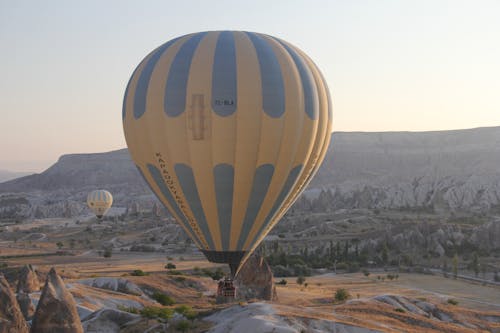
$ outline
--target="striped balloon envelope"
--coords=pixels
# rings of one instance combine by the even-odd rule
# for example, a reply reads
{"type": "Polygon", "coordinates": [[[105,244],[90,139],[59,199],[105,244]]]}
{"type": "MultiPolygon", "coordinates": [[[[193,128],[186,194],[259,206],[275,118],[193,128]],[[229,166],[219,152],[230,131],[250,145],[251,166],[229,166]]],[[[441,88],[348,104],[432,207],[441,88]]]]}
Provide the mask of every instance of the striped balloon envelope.
{"type": "Polygon", "coordinates": [[[109,209],[112,206],[113,200],[111,193],[105,190],[96,190],[89,193],[87,197],[87,205],[91,210],[98,218],[102,218],[102,217],[109,209]]]}
{"type": "Polygon", "coordinates": [[[331,106],[328,88],[318,68],[306,54],[286,41],[265,34],[237,31],[212,31],[191,34],[170,40],[147,55],[134,71],[126,89],[123,104],[123,127],[129,151],[140,172],[153,191],[210,261],[228,263],[233,274],[293,203],[317,170],[328,148],[331,132],[331,106]]]}

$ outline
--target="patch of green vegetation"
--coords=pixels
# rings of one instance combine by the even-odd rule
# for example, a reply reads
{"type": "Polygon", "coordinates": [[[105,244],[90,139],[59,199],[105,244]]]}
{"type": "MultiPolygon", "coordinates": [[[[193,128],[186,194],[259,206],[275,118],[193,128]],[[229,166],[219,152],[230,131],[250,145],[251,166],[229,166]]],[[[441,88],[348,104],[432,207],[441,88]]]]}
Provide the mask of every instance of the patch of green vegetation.
{"type": "Polygon", "coordinates": [[[175,300],[169,296],[165,294],[159,292],[155,292],[151,297],[159,303],[166,306],[170,306],[174,304],[175,304],[175,300]]]}
{"type": "Polygon", "coordinates": [[[135,314],[139,314],[140,312],[140,310],[134,307],[127,307],[119,304],[118,307],[117,305],[118,310],[126,312],[135,314]]]}
{"type": "Polygon", "coordinates": [[[211,277],[212,279],[217,281],[218,280],[222,279],[224,276],[225,275],[221,268],[217,267],[215,271],[213,271],[209,269],[202,269],[202,273],[203,275],[211,277]]]}
{"type": "Polygon", "coordinates": [[[198,313],[191,308],[193,307],[186,305],[180,305],[176,307],[175,307],[174,311],[182,315],[188,319],[190,320],[194,320],[198,315],[198,313]]]}
{"type": "Polygon", "coordinates": [[[163,308],[150,306],[148,307],[144,307],[144,308],[140,310],[140,314],[144,317],[150,319],[157,318],[165,320],[171,319],[174,313],[173,309],[167,308],[163,308]]]}
{"type": "Polygon", "coordinates": [[[401,308],[395,308],[394,311],[402,313],[405,313],[405,310],[401,308]]]}
{"type": "Polygon", "coordinates": [[[458,305],[459,303],[457,300],[453,299],[449,299],[448,298],[447,303],[453,305],[458,305]]]}
{"type": "Polygon", "coordinates": [[[134,270],[131,274],[133,276],[144,276],[148,275],[148,273],[141,270],[142,269],[136,269],[138,270],[134,270]]]}
{"type": "Polygon", "coordinates": [[[177,282],[182,282],[186,281],[186,277],[182,276],[177,276],[179,277],[175,277],[174,280],[177,282]]]}
{"type": "Polygon", "coordinates": [[[168,262],[166,266],[165,264],[165,268],[168,269],[176,269],[176,265],[172,263],[169,262],[169,264],[168,262]]]}
{"type": "Polygon", "coordinates": [[[340,288],[336,290],[334,297],[336,301],[341,302],[346,300],[350,298],[351,297],[349,292],[345,289],[344,288],[340,288]]]}

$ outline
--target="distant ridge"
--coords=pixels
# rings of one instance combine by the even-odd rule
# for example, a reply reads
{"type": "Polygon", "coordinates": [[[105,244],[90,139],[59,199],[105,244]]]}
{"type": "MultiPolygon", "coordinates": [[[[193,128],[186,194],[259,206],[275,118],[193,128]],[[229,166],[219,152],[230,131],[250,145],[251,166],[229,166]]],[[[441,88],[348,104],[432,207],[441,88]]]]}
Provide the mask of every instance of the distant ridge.
{"type": "Polygon", "coordinates": [[[145,189],[144,184],[135,166],[131,160],[127,149],[122,149],[114,151],[102,153],[86,154],[70,154],[61,156],[56,163],[40,174],[35,174],[8,181],[0,184],[0,192],[54,191],[58,190],[77,191],[97,187],[116,187],[123,188],[132,187],[145,189]]]}
{"type": "MultiPolygon", "coordinates": [[[[309,186],[309,193],[323,189],[331,189],[335,208],[389,208],[422,207],[440,210],[467,210],[488,211],[500,208],[500,127],[481,128],[462,130],[418,132],[337,132],[332,135],[332,141],[323,164],[318,173],[309,186]]],[[[131,193],[151,193],[140,176],[126,149],[104,153],[63,155],[57,162],[44,172],[0,183],[0,193],[12,192],[16,193],[38,191],[62,191],[73,194],[97,187],[104,187],[124,195],[131,193]]]]}
{"type": "Polygon", "coordinates": [[[33,174],[30,172],[20,172],[5,170],[0,170],[0,183],[21,177],[31,174],[33,174]]]}

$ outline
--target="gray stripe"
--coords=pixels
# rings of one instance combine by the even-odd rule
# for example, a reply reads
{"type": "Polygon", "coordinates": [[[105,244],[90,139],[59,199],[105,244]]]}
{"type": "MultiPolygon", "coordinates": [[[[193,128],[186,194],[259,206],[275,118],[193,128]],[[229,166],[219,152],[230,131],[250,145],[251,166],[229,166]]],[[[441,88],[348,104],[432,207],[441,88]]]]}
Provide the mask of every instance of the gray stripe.
{"type": "Polygon", "coordinates": [[[277,118],[281,117],[285,111],[285,95],[284,84],[280,65],[271,45],[256,33],[245,32],[251,40],[256,51],[260,67],[261,84],[263,103],[263,109],[270,117],[277,118]]]}
{"type": "Polygon", "coordinates": [[[319,112],[319,104],[316,84],[314,78],[308,65],[297,52],[290,47],[286,44],[274,38],[272,38],[279,42],[288,52],[291,56],[298,70],[301,80],[302,86],[304,93],[304,101],[305,111],[309,118],[314,120],[317,119],[319,112]]]}
{"type": "Polygon", "coordinates": [[[125,118],[126,114],[126,103],[128,96],[129,90],[132,80],[133,76],[134,77],[142,62],[135,68],[135,69],[127,84],[123,100],[122,109],[122,122],[125,118]]]}
{"type": "MultiPolygon", "coordinates": [[[[147,164],[148,171],[163,195],[172,208],[175,215],[179,217],[180,221],[177,221],[187,228],[195,239],[196,243],[197,242],[201,247],[202,243],[194,232],[186,218],[180,209],[177,203],[168,188],[161,174],[160,170],[151,164],[147,164]]],[[[142,177],[147,181],[139,167],[137,167],[142,177]]],[[[170,209],[166,206],[167,210],[170,209]]]]}
{"type": "Polygon", "coordinates": [[[215,249],[215,248],[201,202],[192,170],[189,166],[180,163],[176,164],[174,168],[181,187],[187,202],[189,205],[196,221],[204,236],[209,246],[209,249],[215,249]]]}
{"type": "Polygon", "coordinates": [[[237,250],[242,250],[261,207],[268,190],[274,171],[274,166],[270,164],[264,164],[257,168],[255,172],[252,188],[246,211],[239,239],[237,245],[237,250]]]}
{"type": "Polygon", "coordinates": [[[227,251],[229,248],[230,233],[232,217],[233,196],[234,178],[234,167],[228,164],[220,164],[215,166],[214,171],[213,169],[214,174],[216,198],[219,218],[219,228],[220,226],[222,245],[223,251],[227,251]]]}
{"type": "Polygon", "coordinates": [[[272,218],[273,218],[275,214],[282,205],[289,194],[298,177],[299,176],[303,166],[299,165],[290,170],[290,171],[286,181],[279,195],[269,213],[266,217],[262,225],[252,241],[251,244],[254,244],[268,225],[272,222],[272,218]]]}
{"type": "Polygon", "coordinates": [[[146,100],[149,83],[152,73],[157,63],[166,50],[175,42],[180,38],[175,39],[171,40],[156,49],[153,54],[149,59],[145,66],[140,74],[137,84],[134,97],[133,106],[135,120],[139,118],[145,113],[146,109],[146,100]]]}
{"type": "Polygon", "coordinates": [[[167,115],[173,117],[179,116],[181,114],[185,111],[186,95],[187,86],[192,58],[200,41],[207,34],[205,32],[195,34],[183,44],[175,56],[169,71],[165,89],[164,110],[167,115]]]}
{"type": "Polygon", "coordinates": [[[217,114],[224,117],[232,114],[236,111],[237,103],[237,75],[236,54],[234,38],[232,32],[224,31],[219,35],[215,51],[214,61],[212,73],[212,108],[217,114]]]}

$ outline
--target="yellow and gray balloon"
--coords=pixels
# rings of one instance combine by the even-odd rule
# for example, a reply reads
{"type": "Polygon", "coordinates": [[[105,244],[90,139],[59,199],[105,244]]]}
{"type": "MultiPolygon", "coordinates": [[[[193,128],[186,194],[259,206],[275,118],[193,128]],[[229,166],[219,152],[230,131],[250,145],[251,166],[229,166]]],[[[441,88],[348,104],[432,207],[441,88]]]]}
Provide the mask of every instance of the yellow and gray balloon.
{"type": "Polygon", "coordinates": [[[286,41],[265,34],[237,31],[212,31],[185,35],[167,42],[150,53],[136,68],[127,86],[123,103],[123,127],[129,151],[140,172],[153,191],[210,261],[229,263],[233,274],[293,203],[318,169],[326,153],[331,134],[331,106],[328,88],[318,68],[306,54],[286,41]]]}
{"type": "Polygon", "coordinates": [[[89,193],[87,197],[87,205],[91,210],[98,218],[102,218],[102,217],[109,209],[112,206],[113,200],[111,193],[105,190],[96,190],[89,193]]]}

